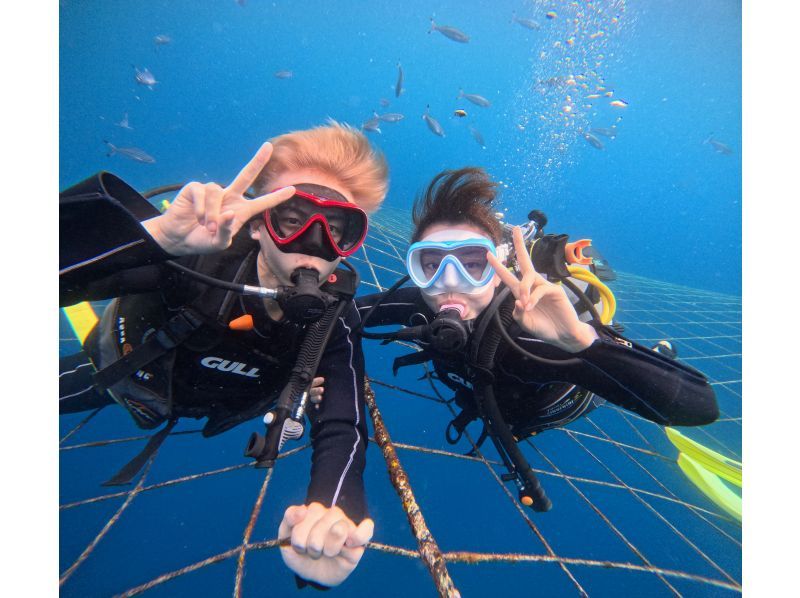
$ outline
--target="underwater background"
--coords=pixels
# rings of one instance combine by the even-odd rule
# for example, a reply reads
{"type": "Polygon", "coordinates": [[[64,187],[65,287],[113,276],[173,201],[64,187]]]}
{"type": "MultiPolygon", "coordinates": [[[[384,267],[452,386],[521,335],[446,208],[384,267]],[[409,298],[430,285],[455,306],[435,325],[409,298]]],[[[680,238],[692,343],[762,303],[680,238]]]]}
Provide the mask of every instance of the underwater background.
{"type": "MultiPolygon", "coordinates": [[[[521,223],[532,208],[546,211],[549,232],[590,239],[621,276],[615,291],[627,336],[643,342],[676,337],[686,362],[707,374],[714,384],[724,416],[698,439],[730,457],[741,460],[741,5],[727,0],[636,2],[275,2],[254,0],[105,2],[60,0],[60,189],[102,170],[110,170],[141,191],[161,185],[195,180],[228,183],[264,140],[284,132],[323,124],[328,117],[360,127],[378,114],[399,113],[405,117],[366,134],[388,159],[392,185],[363,257],[355,256],[367,293],[390,286],[402,266],[391,254],[404,252],[411,202],[438,171],[470,165],[484,166],[501,185],[506,222],[521,223]],[[431,20],[469,35],[468,44],[458,42],[431,28],[431,20]],[[434,135],[423,118],[427,106],[446,136],[434,135]],[[460,90],[489,100],[488,108],[458,97],[460,90]],[[137,72],[153,75],[152,88],[136,82],[137,72]],[[403,94],[395,95],[399,62],[403,71],[403,94]]],[[[675,451],[658,427],[603,409],[572,425],[599,459],[588,459],[572,435],[556,430],[535,438],[531,465],[659,495],[650,507],[597,483],[577,492],[565,477],[542,480],[555,505],[550,513],[529,515],[557,556],[638,565],[649,571],[570,565],[578,585],[554,562],[448,566],[462,596],[556,594],[620,595],[719,595],[735,593],[741,581],[741,529],[689,483],[674,462],[675,451]],[[647,465],[645,474],[619,446],[636,447],[647,465]],[[715,584],[653,572],[658,568],[720,581],[715,584]],[[681,500],[664,500],[666,486],[681,500]]],[[[261,472],[243,468],[138,494],[96,544],[91,545],[130,495],[85,502],[111,492],[99,486],[143,446],[142,440],[69,450],[64,447],[142,436],[127,415],[110,406],[63,443],[60,458],[60,574],[81,560],[60,588],[63,596],[110,596],[238,546],[264,478],[261,472]]],[[[537,554],[547,552],[481,464],[402,451],[400,455],[429,526],[443,550],[537,554]]],[[[161,450],[148,475],[148,485],[244,463],[240,452],[256,420],[210,440],[195,434],[175,435],[161,450]]],[[[375,383],[377,400],[394,441],[464,454],[469,446],[447,446],[442,433],[451,416],[442,406],[375,383]]],[[[437,593],[421,562],[370,549],[349,581],[332,592],[341,595],[425,596],[437,593]]],[[[367,493],[376,528],[375,541],[412,550],[416,547],[377,446],[368,450],[367,493]]],[[[303,501],[308,473],[308,450],[277,466],[252,540],[273,540],[285,506],[303,501]]],[[[154,587],[147,595],[228,595],[233,589],[237,558],[230,558],[154,587]]],[[[248,552],[242,594],[293,595],[294,582],[275,549],[248,552]]],[[[420,367],[392,376],[390,360],[408,349],[365,344],[369,377],[436,398],[420,367]]],[[[62,316],[59,350],[63,356],[79,349],[62,316]]],[[[84,414],[61,417],[62,437],[81,423],[84,414]]],[[[182,422],[175,431],[196,431],[198,422],[182,422]]]]}

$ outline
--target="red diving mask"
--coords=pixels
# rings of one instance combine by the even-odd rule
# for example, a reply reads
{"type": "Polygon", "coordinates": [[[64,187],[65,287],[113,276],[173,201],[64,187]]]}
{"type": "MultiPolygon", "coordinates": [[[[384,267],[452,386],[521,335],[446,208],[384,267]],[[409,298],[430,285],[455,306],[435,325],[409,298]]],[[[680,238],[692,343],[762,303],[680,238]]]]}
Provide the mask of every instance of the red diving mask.
{"type": "Polygon", "coordinates": [[[368,221],[366,213],[353,203],[320,197],[298,189],[293,197],[265,212],[264,217],[267,229],[278,249],[285,253],[297,253],[321,258],[330,261],[351,255],[362,245],[367,233],[368,221]]]}

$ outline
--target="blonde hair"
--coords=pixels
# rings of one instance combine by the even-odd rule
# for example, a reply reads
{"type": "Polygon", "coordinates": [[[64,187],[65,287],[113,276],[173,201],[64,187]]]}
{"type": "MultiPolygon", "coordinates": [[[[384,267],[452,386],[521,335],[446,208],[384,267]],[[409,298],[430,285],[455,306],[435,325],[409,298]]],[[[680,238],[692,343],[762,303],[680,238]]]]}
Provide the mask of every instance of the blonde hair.
{"type": "Polygon", "coordinates": [[[329,119],[325,125],[310,129],[290,132],[276,137],[270,140],[274,147],[271,159],[256,179],[252,187],[259,193],[268,192],[268,182],[287,170],[316,169],[336,178],[352,193],[355,202],[368,213],[376,212],[388,192],[388,166],[384,157],[378,150],[373,149],[365,135],[352,126],[329,119]]]}

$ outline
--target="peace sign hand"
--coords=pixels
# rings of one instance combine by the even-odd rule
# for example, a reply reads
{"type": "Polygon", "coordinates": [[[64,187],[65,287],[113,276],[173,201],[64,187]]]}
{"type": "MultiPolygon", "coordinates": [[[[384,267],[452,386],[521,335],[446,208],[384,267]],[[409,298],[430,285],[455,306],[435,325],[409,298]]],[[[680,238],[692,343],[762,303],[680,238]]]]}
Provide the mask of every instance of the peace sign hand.
{"type": "Polygon", "coordinates": [[[564,350],[574,353],[585,349],[598,337],[594,329],[586,323],[580,321],[562,286],[551,283],[535,270],[525,246],[520,227],[513,227],[513,237],[516,256],[523,278],[518,279],[493,255],[487,252],[487,258],[500,278],[510,289],[516,300],[513,316],[519,325],[528,333],[536,338],[555,345],[564,350]]]}
{"type": "Polygon", "coordinates": [[[251,200],[246,198],[244,194],[270,159],[274,146],[266,141],[229,186],[224,188],[215,183],[190,182],[183,188],[165,213],[142,223],[146,230],[164,250],[175,256],[210,253],[223,250],[230,246],[233,237],[250,218],[279,204],[294,195],[295,188],[290,186],[251,200]]]}

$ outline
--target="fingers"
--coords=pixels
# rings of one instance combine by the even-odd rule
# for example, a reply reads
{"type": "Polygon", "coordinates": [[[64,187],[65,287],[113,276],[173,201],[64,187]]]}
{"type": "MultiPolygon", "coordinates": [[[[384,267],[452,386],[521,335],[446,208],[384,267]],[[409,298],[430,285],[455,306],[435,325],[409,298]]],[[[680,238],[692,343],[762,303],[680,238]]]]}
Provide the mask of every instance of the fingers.
{"type": "Polygon", "coordinates": [[[540,285],[533,289],[526,301],[517,301],[515,306],[521,311],[533,311],[542,299],[549,294],[563,291],[559,286],[553,285],[540,285]]]}
{"type": "Polygon", "coordinates": [[[347,517],[342,510],[337,507],[333,507],[327,510],[324,514],[311,528],[308,533],[306,540],[306,554],[313,559],[317,559],[321,557],[327,541],[332,534],[331,545],[334,546],[338,543],[338,536],[344,527],[344,538],[341,545],[347,540],[347,536],[351,529],[356,527],[347,517]],[[335,531],[332,529],[336,527],[335,531]]]}
{"type": "Polygon", "coordinates": [[[362,546],[369,542],[374,532],[374,523],[372,519],[366,518],[356,527],[355,531],[351,532],[346,542],[347,546],[352,548],[362,546]]]}
{"type": "Polygon", "coordinates": [[[320,404],[322,402],[324,394],[324,387],[312,387],[309,392],[309,399],[312,403],[316,404],[320,404]]]}
{"type": "Polygon", "coordinates": [[[535,272],[531,260],[524,242],[523,236],[520,227],[515,226],[512,233],[517,263],[523,276],[530,272],[535,272]]]}
{"type": "Polygon", "coordinates": [[[304,505],[300,505],[298,506],[289,506],[285,512],[284,517],[279,527],[278,536],[279,539],[289,538],[292,534],[292,530],[307,516],[308,507],[304,505]]]}
{"type": "Polygon", "coordinates": [[[530,296],[531,290],[536,280],[535,276],[536,272],[529,271],[524,274],[519,283],[519,291],[516,296],[523,304],[527,302],[530,296]]]}
{"type": "Polygon", "coordinates": [[[234,228],[235,218],[235,212],[228,210],[220,214],[217,235],[217,241],[221,246],[226,247],[230,245],[233,236],[235,232],[234,228]]]}
{"type": "MultiPolygon", "coordinates": [[[[294,551],[300,554],[305,554],[307,550],[307,542],[309,531],[318,520],[322,517],[324,508],[316,503],[305,507],[306,510],[301,520],[297,521],[295,525],[291,526],[291,544],[294,551]]],[[[289,512],[292,508],[304,508],[302,507],[290,507],[286,512],[284,519],[285,522],[290,515],[289,512]]]]}
{"type": "Polygon", "coordinates": [[[192,182],[185,186],[181,191],[173,204],[177,204],[177,201],[182,198],[191,204],[191,208],[197,221],[200,225],[206,227],[212,235],[218,230],[218,226],[220,219],[220,208],[222,204],[224,194],[224,190],[216,183],[212,183],[204,184],[196,182],[192,182]]]}
{"type": "MultiPolygon", "coordinates": [[[[215,183],[208,183],[205,186],[203,213],[198,215],[198,222],[205,227],[212,235],[217,232],[219,224],[220,209],[223,201],[224,191],[221,186],[215,183]]],[[[196,215],[198,213],[197,206],[195,208],[196,215]]]]}
{"type": "Polygon", "coordinates": [[[540,274],[536,271],[527,248],[520,227],[514,227],[512,233],[515,250],[516,261],[520,272],[522,276],[519,282],[520,293],[514,295],[524,303],[527,303],[531,291],[539,285],[547,285],[551,284],[540,274]]]}
{"type": "Polygon", "coordinates": [[[191,208],[198,222],[203,222],[205,217],[205,204],[206,186],[198,182],[191,182],[182,188],[178,195],[172,203],[166,213],[176,210],[182,198],[191,205],[191,208]]]}
{"type": "Polygon", "coordinates": [[[334,523],[345,516],[339,507],[327,508],[316,502],[306,506],[290,507],[284,515],[284,522],[290,522],[295,518],[296,523],[291,528],[291,544],[296,553],[307,554],[313,558],[319,558],[324,545],[324,538],[311,538],[312,531],[325,517],[329,517],[325,531],[334,523]],[[298,520],[299,515],[292,509],[304,509],[303,516],[298,520]],[[311,551],[309,552],[309,540],[313,540],[311,551]]]}
{"type": "Polygon", "coordinates": [[[250,161],[240,172],[231,184],[227,188],[227,190],[238,195],[243,195],[250,187],[269,160],[272,154],[273,148],[271,143],[265,141],[250,161]]]}
{"type": "Polygon", "coordinates": [[[315,377],[312,382],[312,385],[309,391],[309,398],[312,403],[319,404],[322,400],[324,392],[324,377],[315,377]]]}
{"type": "Polygon", "coordinates": [[[348,537],[349,527],[346,521],[339,520],[330,527],[329,531],[324,540],[323,555],[330,558],[337,556],[341,553],[343,547],[348,537]]]}
{"type": "Polygon", "coordinates": [[[246,201],[246,220],[287,200],[295,194],[295,186],[288,186],[271,193],[246,201]]]}
{"type": "Polygon", "coordinates": [[[353,565],[357,565],[363,555],[365,546],[372,537],[374,530],[374,522],[370,519],[365,519],[349,535],[341,551],[340,556],[347,560],[353,565]]]}
{"type": "Polygon", "coordinates": [[[498,258],[491,253],[487,251],[486,257],[498,275],[506,286],[508,286],[516,296],[516,288],[519,284],[519,282],[515,275],[506,268],[498,258]]]}

